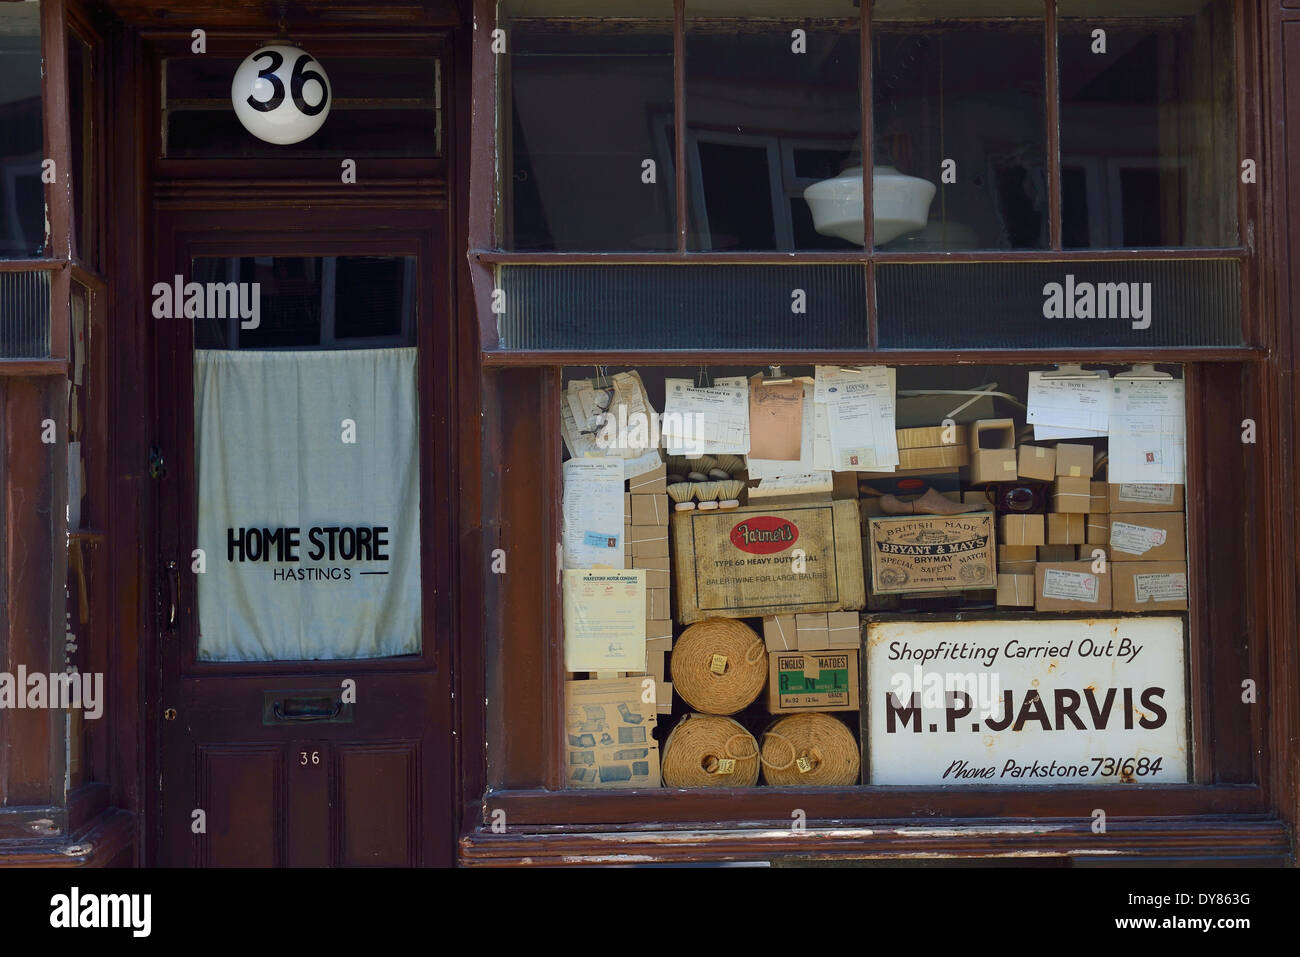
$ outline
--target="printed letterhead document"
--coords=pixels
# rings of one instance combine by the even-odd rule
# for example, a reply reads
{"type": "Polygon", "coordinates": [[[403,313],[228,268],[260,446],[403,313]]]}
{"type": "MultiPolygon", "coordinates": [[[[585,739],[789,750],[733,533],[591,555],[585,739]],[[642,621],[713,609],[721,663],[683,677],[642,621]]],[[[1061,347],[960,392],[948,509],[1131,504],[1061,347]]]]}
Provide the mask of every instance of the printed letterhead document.
{"type": "Polygon", "coordinates": [[[1079,378],[1044,378],[1043,372],[1029,372],[1028,379],[1026,422],[1035,425],[1035,439],[1073,438],[1105,436],[1108,431],[1113,389],[1113,384],[1106,378],[1087,379],[1079,378]]]}
{"type": "Polygon", "coordinates": [[[599,563],[619,570],[624,567],[623,518],[624,459],[611,457],[569,459],[564,464],[564,482],[562,508],[563,568],[589,568],[599,563]]]}
{"type": "Polygon", "coordinates": [[[646,665],[646,599],[644,570],[565,570],[563,580],[564,656],[566,671],[573,672],[622,671],[642,672],[646,665]]]}
{"type": "Polygon", "coordinates": [[[885,366],[866,366],[852,369],[833,366],[816,366],[815,400],[825,406],[826,429],[829,440],[829,463],[835,471],[893,471],[899,461],[897,444],[895,407],[896,370],[885,366]]]}
{"type": "Polygon", "coordinates": [[[665,405],[662,429],[665,447],[670,454],[693,455],[722,453],[745,454],[749,452],[749,398],[747,385],[718,384],[706,388],[694,387],[691,379],[665,379],[665,405]]]}
{"type": "Polygon", "coordinates": [[[1108,383],[1112,391],[1112,403],[1109,424],[1109,445],[1108,478],[1111,483],[1185,484],[1185,390],[1183,380],[1119,380],[1108,383]]]}

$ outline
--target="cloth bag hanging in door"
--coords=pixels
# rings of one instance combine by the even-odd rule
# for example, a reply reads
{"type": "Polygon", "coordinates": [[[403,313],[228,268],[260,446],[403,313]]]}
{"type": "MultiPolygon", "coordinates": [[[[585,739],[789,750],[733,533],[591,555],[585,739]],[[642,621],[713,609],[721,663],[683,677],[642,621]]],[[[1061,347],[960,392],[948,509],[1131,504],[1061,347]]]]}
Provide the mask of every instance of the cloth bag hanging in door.
{"type": "Polygon", "coordinates": [[[195,404],[198,546],[205,551],[206,571],[196,575],[198,600],[198,659],[208,661],[351,659],[420,653],[419,454],[415,348],[329,351],[195,351],[195,404]]]}

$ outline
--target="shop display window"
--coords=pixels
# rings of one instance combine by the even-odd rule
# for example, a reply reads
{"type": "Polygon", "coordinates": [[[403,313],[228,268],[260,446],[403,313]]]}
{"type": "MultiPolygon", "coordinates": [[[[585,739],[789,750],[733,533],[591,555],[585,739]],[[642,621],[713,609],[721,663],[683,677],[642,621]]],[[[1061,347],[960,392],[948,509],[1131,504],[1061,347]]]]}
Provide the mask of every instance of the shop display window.
{"type": "Polygon", "coordinates": [[[908,785],[1114,785],[1188,782],[1193,774],[1188,682],[1189,610],[1197,600],[1198,577],[1188,565],[1185,369],[1178,366],[963,366],[726,368],[566,370],[557,414],[564,439],[562,510],[565,782],[571,788],[908,785]]]}

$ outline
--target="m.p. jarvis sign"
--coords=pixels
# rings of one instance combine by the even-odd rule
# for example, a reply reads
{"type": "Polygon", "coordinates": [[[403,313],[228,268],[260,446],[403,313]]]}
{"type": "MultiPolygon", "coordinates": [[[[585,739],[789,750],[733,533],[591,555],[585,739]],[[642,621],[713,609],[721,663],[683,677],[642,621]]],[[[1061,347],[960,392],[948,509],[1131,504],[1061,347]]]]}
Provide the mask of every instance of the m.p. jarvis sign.
{"type": "Polygon", "coordinates": [[[1187,723],[1182,619],[1143,617],[1067,621],[875,622],[868,624],[866,651],[868,781],[873,784],[1002,786],[1071,784],[1182,783],[1188,780],[1187,723]]]}

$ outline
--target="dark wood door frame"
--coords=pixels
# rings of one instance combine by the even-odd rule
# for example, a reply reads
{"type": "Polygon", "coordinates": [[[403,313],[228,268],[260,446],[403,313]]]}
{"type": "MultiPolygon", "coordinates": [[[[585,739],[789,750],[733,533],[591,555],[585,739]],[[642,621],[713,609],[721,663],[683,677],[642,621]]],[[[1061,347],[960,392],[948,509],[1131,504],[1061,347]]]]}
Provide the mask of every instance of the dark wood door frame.
{"type": "MultiPolygon", "coordinates": [[[[154,204],[155,276],[188,275],[188,258],[194,254],[229,255],[237,251],[300,255],[378,253],[415,255],[430,266],[418,282],[417,343],[419,349],[422,608],[423,651],[418,664],[433,676],[435,689],[426,719],[434,725],[429,753],[421,753],[420,792],[432,790],[430,820],[418,821],[422,850],[412,863],[451,864],[455,834],[451,675],[454,635],[455,570],[450,558],[456,525],[450,504],[455,482],[455,316],[447,208],[438,196],[425,193],[398,207],[392,204],[323,206],[294,203],[292,190],[273,204],[250,202],[246,194],[232,209],[230,196],[208,208],[170,190],[154,204]]],[[[147,719],[152,745],[145,750],[149,819],[145,860],[158,863],[163,850],[164,805],[158,787],[162,714],[163,662],[172,676],[223,675],[238,670],[236,665],[196,663],[189,648],[184,656],[168,653],[159,631],[154,632],[147,660],[154,662],[147,719]]],[[[156,434],[184,435],[192,413],[189,375],[176,374],[191,357],[170,354],[168,346],[157,350],[155,410],[156,434]]],[[[193,443],[167,450],[168,476],[158,498],[158,552],[188,555],[193,529],[172,527],[176,496],[193,488],[193,443]]],[[[400,662],[381,660],[266,664],[257,673],[289,680],[311,676],[382,676],[406,669],[400,662]]],[[[193,617],[192,580],[182,585],[178,603],[183,620],[193,617]]],[[[211,202],[211,186],[203,197],[211,202]]]]}

